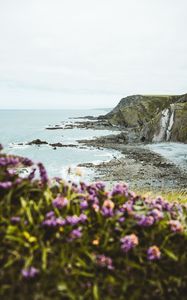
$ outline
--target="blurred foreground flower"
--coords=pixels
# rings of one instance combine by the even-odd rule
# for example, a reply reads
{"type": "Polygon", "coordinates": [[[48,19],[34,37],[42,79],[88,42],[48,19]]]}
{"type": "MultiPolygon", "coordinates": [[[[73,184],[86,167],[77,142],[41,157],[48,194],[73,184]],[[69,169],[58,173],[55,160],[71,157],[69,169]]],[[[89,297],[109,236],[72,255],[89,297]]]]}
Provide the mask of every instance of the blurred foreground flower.
{"type": "Polygon", "coordinates": [[[149,260],[156,260],[160,259],[161,255],[160,249],[156,246],[152,246],[148,249],[147,254],[148,261],[149,260]]]}
{"type": "Polygon", "coordinates": [[[127,235],[120,240],[121,242],[121,249],[125,252],[127,252],[138,245],[139,242],[138,237],[134,234],[130,234],[132,235],[127,235]]]}

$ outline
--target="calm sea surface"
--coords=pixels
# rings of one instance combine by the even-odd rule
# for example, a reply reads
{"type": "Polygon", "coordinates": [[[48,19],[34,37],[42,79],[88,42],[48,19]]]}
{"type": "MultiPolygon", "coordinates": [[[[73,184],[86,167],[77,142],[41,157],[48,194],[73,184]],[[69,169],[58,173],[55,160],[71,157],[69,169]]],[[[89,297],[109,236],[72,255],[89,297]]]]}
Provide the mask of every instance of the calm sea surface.
{"type": "Polygon", "coordinates": [[[58,148],[55,150],[51,147],[47,145],[43,145],[39,147],[35,145],[30,146],[26,145],[22,146],[16,145],[19,143],[25,143],[37,138],[44,140],[50,143],[59,142],[66,144],[75,144],[76,140],[93,138],[95,136],[100,136],[109,134],[112,132],[105,130],[75,129],[57,130],[46,130],[45,127],[49,125],[54,125],[59,124],[64,121],[71,122],[74,120],[68,118],[74,118],[90,115],[97,116],[102,114],[106,114],[106,111],[98,110],[0,110],[0,143],[2,143],[6,151],[10,153],[28,157],[32,159],[36,162],[40,161],[44,163],[50,176],[64,176],[67,171],[68,167],[75,167],[77,164],[85,162],[95,162],[109,160],[112,156],[117,154],[116,152],[107,150],[68,148],[58,148]]]}

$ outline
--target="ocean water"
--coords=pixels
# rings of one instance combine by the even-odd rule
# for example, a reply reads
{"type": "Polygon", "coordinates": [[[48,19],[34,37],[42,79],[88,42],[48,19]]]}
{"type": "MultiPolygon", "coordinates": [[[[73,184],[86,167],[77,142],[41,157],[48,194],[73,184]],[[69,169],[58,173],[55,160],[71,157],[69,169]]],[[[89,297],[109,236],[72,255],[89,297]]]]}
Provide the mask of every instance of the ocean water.
{"type": "Polygon", "coordinates": [[[145,147],[147,147],[151,150],[161,155],[167,159],[174,163],[186,172],[187,172],[187,144],[170,142],[163,142],[161,143],[156,143],[150,144],[145,147]]]}
{"type": "MultiPolygon", "coordinates": [[[[84,163],[91,162],[96,163],[102,161],[110,160],[113,155],[117,155],[117,152],[112,150],[100,150],[93,148],[80,149],[78,148],[57,148],[55,151],[50,145],[44,145],[38,146],[34,145],[30,146],[26,145],[17,145],[20,143],[25,143],[38,138],[46,141],[50,143],[60,142],[66,144],[76,144],[78,139],[89,139],[104,135],[111,134],[111,132],[107,130],[76,129],[54,130],[46,130],[45,128],[49,125],[61,124],[63,122],[71,122],[75,120],[71,119],[89,115],[96,116],[106,114],[106,110],[0,110],[0,142],[5,148],[6,152],[28,157],[32,159],[36,162],[43,162],[45,165],[50,176],[66,176],[69,167],[73,168],[80,163],[84,163]]],[[[93,175],[91,171],[87,169],[83,172],[86,178],[93,175]]]]}

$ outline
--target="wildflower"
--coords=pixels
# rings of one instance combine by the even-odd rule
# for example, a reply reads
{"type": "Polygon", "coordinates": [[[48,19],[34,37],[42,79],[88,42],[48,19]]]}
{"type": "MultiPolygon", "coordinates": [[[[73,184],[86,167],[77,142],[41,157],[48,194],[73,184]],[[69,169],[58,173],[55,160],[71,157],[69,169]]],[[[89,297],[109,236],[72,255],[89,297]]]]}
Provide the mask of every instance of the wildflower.
{"type": "Polygon", "coordinates": [[[54,217],[55,214],[54,211],[50,211],[46,214],[46,218],[50,218],[54,217]]]}
{"type": "Polygon", "coordinates": [[[183,232],[184,229],[181,223],[177,220],[171,220],[167,223],[169,223],[171,231],[174,232],[183,232]]]}
{"type": "Polygon", "coordinates": [[[95,212],[99,212],[100,208],[99,209],[99,205],[95,204],[92,205],[92,206],[95,212]]]}
{"type": "Polygon", "coordinates": [[[69,225],[74,225],[78,224],[80,220],[78,216],[76,215],[72,215],[74,216],[68,216],[67,215],[66,220],[69,225]]]}
{"type": "Polygon", "coordinates": [[[34,278],[37,274],[38,276],[39,270],[32,266],[27,268],[26,268],[21,271],[23,272],[21,272],[23,277],[27,279],[34,278]]]}
{"type": "Polygon", "coordinates": [[[19,158],[15,157],[8,156],[6,157],[0,157],[0,166],[4,167],[4,166],[8,167],[6,166],[15,166],[19,164],[20,163],[19,158]]]}
{"type": "Polygon", "coordinates": [[[68,202],[68,200],[62,196],[58,195],[57,198],[55,198],[52,202],[53,206],[59,209],[61,209],[66,206],[67,206],[68,202]]]}
{"type": "Polygon", "coordinates": [[[105,207],[109,209],[113,209],[115,205],[114,206],[114,202],[110,200],[105,200],[103,204],[103,207],[105,207]]]}
{"type": "Polygon", "coordinates": [[[60,217],[58,218],[56,218],[56,225],[61,226],[67,225],[66,224],[66,220],[60,217]]]}
{"type": "Polygon", "coordinates": [[[125,221],[125,217],[120,217],[118,220],[119,223],[123,223],[125,221]]]}
{"type": "Polygon", "coordinates": [[[57,222],[55,217],[50,217],[52,218],[47,219],[42,222],[42,225],[49,227],[56,227],[57,226],[57,222]]]}
{"type": "Polygon", "coordinates": [[[138,237],[134,234],[129,234],[131,235],[127,235],[120,240],[122,244],[121,243],[121,248],[124,252],[128,252],[131,249],[137,246],[139,242],[138,237]]]}
{"type": "Polygon", "coordinates": [[[10,189],[12,186],[12,182],[8,181],[4,182],[0,182],[0,189],[7,190],[5,189],[10,189]]]}
{"type": "Polygon", "coordinates": [[[17,171],[14,169],[10,169],[6,170],[6,171],[9,176],[13,176],[17,174],[17,171]]]}
{"type": "Polygon", "coordinates": [[[86,222],[88,218],[87,219],[87,215],[83,214],[82,213],[79,217],[79,221],[82,223],[85,223],[86,222]]]}
{"type": "Polygon", "coordinates": [[[148,260],[156,260],[160,259],[161,255],[160,249],[156,246],[151,246],[147,251],[147,256],[148,260]]]}
{"type": "Polygon", "coordinates": [[[121,212],[127,212],[128,214],[132,214],[133,210],[133,202],[131,200],[127,201],[125,204],[124,203],[120,209],[121,212]]]}
{"type": "Polygon", "coordinates": [[[42,163],[38,163],[39,171],[42,183],[45,184],[48,182],[48,178],[46,170],[43,164],[42,163]]]}
{"type": "Polygon", "coordinates": [[[14,217],[10,217],[12,218],[10,219],[13,224],[16,224],[20,222],[21,218],[18,216],[12,216],[14,217]]]}
{"type": "Polygon", "coordinates": [[[97,265],[101,267],[105,267],[110,270],[113,270],[114,269],[113,264],[113,262],[111,258],[106,256],[102,254],[100,255],[96,255],[96,261],[97,265]]]}
{"type": "Polygon", "coordinates": [[[101,182],[97,182],[96,184],[96,188],[99,190],[102,190],[102,192],[105,188],[105,183],[101,182]]]}
{"type": "Polygon", "coordinates": [[[103,216],[108,217],[112,217],[114,214],[113,209],[105,207],[104,208],[103,206],[101,211],[103,216]]]}
{"type": "Polygon", "coordinates": [[[154,217],[155,221],[159,221],[159,220],[163,219],[163,215],[162,211],[159,210],[155,208],[156,209],[153,209],[150,213],[150,215],[154,217]]]}
{"type": "Polygon", "coordinates": [[[154,224],[154,220],[153,216],[146,216],[144,215],[139,217],[138,225],[145,227],[148,227],[154,224]]]}
{"type": "Polygon", "coordinates": [[[35,176],[36,168],[34,168],[31,172],[28,177],[28,180],[32,181],[33,180],[35,176]]]}
{"type": "Polygon", "coordinates": [[[117,184],[113,189],[111,194],[112,196],[119,195],[123,195],[128,196],[128,185],[126,184],[117,184]]]}
{"type": "Polygon", "coordinates": [[[96,246],[99,245],[99,239],[98,238],[94,240],[93,239],[92,244],[96,246]]]}
{"type": "Polygon", "coordinates": [[[24,166],[29,167],[33,165],[35,163],[31,162],[33,161],[27,158],[21,158],[20,161],[24,166]]]}
{"type": "Polygon", "coordinates": [[[81,201],[80,204],[81,209],[84,210],[88,208],[88,203],[85,199],[84,201],[81,201]]]}
{"type": "Polygon", "coordinates": [[[70,240],[74,240],[80,238],[82,235],[82,233],[80,229],[75,229],[71,231],[70,234],[70,240]]]}

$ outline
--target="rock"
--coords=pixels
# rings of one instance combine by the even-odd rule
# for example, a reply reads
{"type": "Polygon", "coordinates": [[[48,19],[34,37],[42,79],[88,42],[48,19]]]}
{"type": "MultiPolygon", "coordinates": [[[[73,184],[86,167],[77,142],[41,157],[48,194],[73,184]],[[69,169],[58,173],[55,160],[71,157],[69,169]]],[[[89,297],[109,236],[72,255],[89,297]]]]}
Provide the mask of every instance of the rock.
{"type": "Polygon", "coordinates": [[[44,129],[49,130],[55,130],[64,129],[64,127],[55,125],[54,127],[47,127],[44,129]]]}
{"type": "Polygon", "coordinates": [[[178,102],[171,104],[168,108],[156,115],[156,117],[146,124],[142,131],[141,136],[141,140],[142,138],[145,140],[151,142],[161,142],[165,141],[180,142],[187,143],[187,102],[183,102],[179,101],[178,102]]]}
{"type": "Polygon", "coordinates": [[[63,147],[63,144],[59,142],[58,143],[54,143],[50,144],[49,145],[55,148],[58,147],[63,147]]]}
{"type": "Polygon", "coordinates": [[[37,140],[34,140],[30,142],[27,143],[27,145],[40,145],[49,144],[45,141],[43,141],[39,139],[35,139],[37,140]]]}

